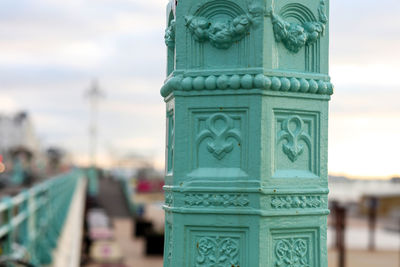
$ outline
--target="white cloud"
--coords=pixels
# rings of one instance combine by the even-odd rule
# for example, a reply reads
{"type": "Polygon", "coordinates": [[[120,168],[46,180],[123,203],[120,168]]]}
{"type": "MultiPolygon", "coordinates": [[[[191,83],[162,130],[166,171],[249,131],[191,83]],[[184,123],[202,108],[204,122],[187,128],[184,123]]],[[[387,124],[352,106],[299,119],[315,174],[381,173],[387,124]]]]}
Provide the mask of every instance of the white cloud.
{"type": "Polygon", "coordinates": [[[370,114],[331,114],[330,122],[329,143],[329,170],[335,173],[346,173],[355,176],[362,176],[371,178],[396,175],[400,174],[400,168],[398,162],[398,151],[400,151],[400,143],[398,140],[400,129],[400,112],[396,113],[374,115],[370,114]]]}
{"type": "Polygon", "coordinates": [[[360,64],[358,65],[349,63],[347,64],[336,64],[332,66],[330,74],[336,86],[344,86],[348,87],[356,85],[359,86],[376,87],[378,92],[380,90],[377,88],[388,87],[398,87],[400,90],[400,80],[398,76],[400,69],[400,61],[397,65],[389,64],[376,64],[372,63],[368,64],[360,64]]]}
{"type": "Polygon", "coordinates": [[[19,110],[22,107],[20,107],[15,99],[9,96],[2,93],[0,93],[0,112],[3,113],[13,113],[19,110]]]}

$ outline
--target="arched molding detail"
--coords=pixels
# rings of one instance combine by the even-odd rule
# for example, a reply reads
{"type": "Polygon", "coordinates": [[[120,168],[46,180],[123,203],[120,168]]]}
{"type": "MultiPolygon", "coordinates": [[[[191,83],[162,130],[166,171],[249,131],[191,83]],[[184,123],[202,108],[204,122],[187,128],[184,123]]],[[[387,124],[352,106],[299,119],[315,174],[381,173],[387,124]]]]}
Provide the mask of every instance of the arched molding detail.
{"type": "Polygon", "coordinates": [[[307,22],[315,21],[317,20],[311,10],[309,9],[305,6],[299,3],[290,3],[285,6],[280,10],[279,15],[280,16],[285,19],[292,18],[294,18],[299,21],[299,23],[303,24],[307,22]]]}

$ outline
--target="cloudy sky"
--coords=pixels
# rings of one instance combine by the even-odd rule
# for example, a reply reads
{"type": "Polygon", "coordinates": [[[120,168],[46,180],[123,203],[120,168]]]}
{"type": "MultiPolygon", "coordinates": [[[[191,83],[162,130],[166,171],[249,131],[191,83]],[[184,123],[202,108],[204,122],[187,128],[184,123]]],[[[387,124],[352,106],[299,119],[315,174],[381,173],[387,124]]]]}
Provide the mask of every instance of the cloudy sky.
{"type": "MultiPolygon", "coordinates": [[[[99,148],[101,162],[112,163],[112,159],[128,153],[143,154],[152,158],[158,168],[162,168],[164,153],[164,104],[159,92],[165,73],[165,47],[163,39],[165,24],[165,0],[0,0],[0,112],[11,112],[21,109],[29,111],[33,118],[36,129],[44,145],[61,145],[70,151],[77,162],[87,161],[88,101],[84,96],[92,79],[97,78],[106,97],[101,100],[99,148]]],[[[400,174],[399,154],[400,148],[400,0],[333,0],[331,4],[331,75],[336,90],[331,102],[330,124],[329,165],[331,174],[342,174],[367,177],[386,177],[400,174]]]]}

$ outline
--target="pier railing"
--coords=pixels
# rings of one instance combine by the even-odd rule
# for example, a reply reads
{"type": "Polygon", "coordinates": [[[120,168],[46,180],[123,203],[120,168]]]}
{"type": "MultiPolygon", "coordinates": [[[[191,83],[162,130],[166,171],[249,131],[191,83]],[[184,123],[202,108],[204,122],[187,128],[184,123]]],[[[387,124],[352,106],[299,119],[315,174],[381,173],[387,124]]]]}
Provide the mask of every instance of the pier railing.
{"type": "Polygon", "coordinates": [[[59,237],[62,231],[65,220],[68,214],[70,204],[78,182],[83,176],[83,171],[76,169],[68,173],[57,176],[20,193],[16,196],[3,198],[0,202],[0,228],[1,260],[13,261],[17,260],[29,263],[35,266],[47,265],[52,263],[52,251],[57,245],[59,237]]]}

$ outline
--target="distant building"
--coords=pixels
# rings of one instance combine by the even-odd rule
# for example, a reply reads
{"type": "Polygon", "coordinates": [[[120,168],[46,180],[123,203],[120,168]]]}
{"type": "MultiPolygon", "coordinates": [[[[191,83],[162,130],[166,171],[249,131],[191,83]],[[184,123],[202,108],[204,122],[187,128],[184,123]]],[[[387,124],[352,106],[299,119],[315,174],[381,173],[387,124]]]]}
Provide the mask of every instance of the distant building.
{"type": "Polygon", "coordinates": [[[344,203],[359,203],[364,195],[373,195],[375,194],[391,196],[396,195],[400,195],[400,184],[397,184],[392,180],[374,179],[376,180],[368,179],[352,179],[344,177],[338,177],[330,176],[329,181],[329,193],[328,198],[332,201],[338,201],[344,203]]]}
{"type": "Polygon", "coordinates": [[[392,183],[400,184],[400,177],[392,177],[391,180],[392,183]]]}
{"type": "Polygon", "coordinates": [[[390,180],[374,179],[352,179],[345,177],[329,176],[329,192],[328,199],[330,202],[335,201],[346,205],[347,209],[350,214],[361,214],[366,215],[368,210],[368,203],[373,198],[377,200],[377,213],[381,216],[393,216],[393,214],[400,211],[400,184],[395,177],[390,180]]]}
{"type": "Polygon", "coordinates": [[[39,140],[35,132],[34,128],[33,123],[27,112],[19,112],[13,115],[8,115],[0,114],[0,154],[5,155],[13,149],[20,148],[22,147],[30,151],[34,154],[38,154],[40,151],[40,145],[39,140]]]}

